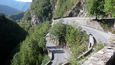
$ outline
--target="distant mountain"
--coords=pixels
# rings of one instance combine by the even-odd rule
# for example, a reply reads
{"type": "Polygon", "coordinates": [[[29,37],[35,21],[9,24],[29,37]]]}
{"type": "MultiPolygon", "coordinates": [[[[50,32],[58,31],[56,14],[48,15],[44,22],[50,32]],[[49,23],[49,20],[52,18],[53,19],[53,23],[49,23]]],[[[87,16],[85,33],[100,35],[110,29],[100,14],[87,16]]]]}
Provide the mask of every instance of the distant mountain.
{"type": "Polygon", "coordinates": [[[24,14],[24,12],[20,12],[22,13],[15,14],[8,17],[12,19],[12,20],[17,22],[18,21],[23,18],[24,14]]]}
{"type": "Polygon", "coordinates": [[[6,5],[10,7],[14,8],[21,11],[25,11],[28,10],[31,3],[32,2],[21,2],[13,0],[0,0],[0,5],[6,5]]]}
{"type": "Polygon", "coordinates": [[[4,13],[6,15],[11,15],[22,12],[22,11],[16,9],[5,5],[0,5],[0,13],[4,13]]]}

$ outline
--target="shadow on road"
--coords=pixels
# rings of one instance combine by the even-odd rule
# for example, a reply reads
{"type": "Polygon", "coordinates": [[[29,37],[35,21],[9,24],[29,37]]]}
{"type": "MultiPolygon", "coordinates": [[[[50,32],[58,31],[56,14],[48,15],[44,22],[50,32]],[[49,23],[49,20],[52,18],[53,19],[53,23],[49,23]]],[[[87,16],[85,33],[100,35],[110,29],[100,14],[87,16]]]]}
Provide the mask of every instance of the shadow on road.
{"type": "Polygon", "coordinates": [[[55,54],[56,53],[64,53],[64,51],[63,50],[59,50],[55,49],[56,50],[48,50],[51,52],[55,54]]]}
{"type": "Polygon", "coordinates": [[[47,46],[48,49],[52,49],[61,48],[59,46],[47,46]]]}

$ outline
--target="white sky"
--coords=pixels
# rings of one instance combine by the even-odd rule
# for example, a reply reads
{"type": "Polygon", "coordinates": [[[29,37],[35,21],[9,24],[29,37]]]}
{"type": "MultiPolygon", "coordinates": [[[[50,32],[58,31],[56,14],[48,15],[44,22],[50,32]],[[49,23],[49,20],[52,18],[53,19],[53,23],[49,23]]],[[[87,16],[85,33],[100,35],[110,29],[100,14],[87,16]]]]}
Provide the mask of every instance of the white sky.
{"type": "Polygon", "coordinates": [[[32,0],[17,0],[15,1],[26,2],[32,2],[32,0]]]}

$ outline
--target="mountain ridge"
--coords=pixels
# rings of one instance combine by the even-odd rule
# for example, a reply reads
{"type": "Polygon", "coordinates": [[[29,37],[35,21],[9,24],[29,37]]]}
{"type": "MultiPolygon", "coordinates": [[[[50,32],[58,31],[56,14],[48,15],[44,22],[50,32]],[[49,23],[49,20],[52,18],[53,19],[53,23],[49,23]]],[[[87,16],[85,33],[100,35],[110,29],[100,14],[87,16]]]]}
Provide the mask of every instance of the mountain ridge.
{"type": "Polygon", "coordinates": [[[4,5],[0,5],[0,12],[5,14],[6,15],[11,15],[22,12],[22,11],[16,9],[9,6],[4,5]]]}
{"type": "Polygon", "coordinates": [[[13,1],[9,0],[4,0],[0,2],[0,5],[6,5],[13,8],[17,9],[21,11],[25,11],[28,10],[29,6],[30,6],[31,2],[22,2],[11,0],[13,1]]]}

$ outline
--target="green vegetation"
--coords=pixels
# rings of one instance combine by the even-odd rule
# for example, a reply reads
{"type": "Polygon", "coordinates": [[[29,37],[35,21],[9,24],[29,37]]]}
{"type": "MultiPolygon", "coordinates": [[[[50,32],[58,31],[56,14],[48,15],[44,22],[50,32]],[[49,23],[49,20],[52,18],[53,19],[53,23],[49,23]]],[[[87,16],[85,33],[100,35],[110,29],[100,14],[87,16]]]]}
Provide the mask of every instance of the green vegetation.
{"type": "Polygon", "coordinates": [[[56,36],[58,39],[65,40],[65,42],[63,42],[63,44],[64,46],[66,42],[66,46],[69,47],[72,52],[72,56],[71,54],[72,58],[70,61],[71,65],[76,65],[77,61],[78,61],[77,58],[77,57],[85,51],[87,50],[87,46],[88,36],[85,32],[82,32],[78,29],[76,29],[71,26],[62,24],[63,23],[57,23],[56,25],[55,23],[51,29],[50,33],[56,36]]]}
{"type": "Polygon", "coordinates": [[[114,5],[115,0],[87,0],[86,2],[87,10],[90,15],[95,15],[97,17],[101,16],[110,15],[114,17],[115,17],[115,10],[114,12],[115,8],[115,3],[114,5]]]}
{"type": "Polygon", "coordinates": [[[44,37],[49,27],[49,23],[47,22],[41,24],[40,25],[35,27],[34,33],[30,34],[25,40],[26,41],[24,41],[20,44],[20,48],[19,52],[17,52],[14,56],[13,60],[12,61],[12,65],[41,65],[43,61],[46,57],[47,52],[44,50],[45,46],[45,41],[44,37]]]}
{"type": "Polygon", "coordinates": [[[52,13],[50,0],[33,0],[33,2],[32,2],[30,10],[31,14],[35,15],[42,20],[47,20],[51,19],[51,17],[52,13]]]}
{"type": "Polygon", "coordinates": [[[0,14],[0,52],[1,50],[0,55],[0,62],[1,60],[0,65],[9,65],[10,64],[10,60],[13,55],[14,54],[16,50],[15,49],[14,51],[15,47],[17,47],[17,44],[18,46],[20,42],[24,40],[27,34],[28,33],[17,24],[11,20],[7,18],[2,14],[0,14]]]}
{"type": "Polygon", "coordinates": [[[30,30],[32,26],[31,21],[31,15],[29,11],[27,11],[26,13],[25,11],[24,17],[20,20],[21,21],[17,23],[22,27],[22,28],[28,32],[30,31],[28,30],[30,30]]]}
{"type": "MultiPolygon", "coordinates": [[[[9,23],[3,23],[5,24],[0,26],[3,26],[5,26],[3,25],[10,27],[5,29],[5,27],[2,28],[2,27],[0,31],[6,30],[5,32],[1,32],[3,33],[7,33],[6,34],[6,38],[8,36],[7,34],[11,34],[12,35],[8,37],[12,37],[14,38],[9,38],[5,39],[5,41],[9,41],[6,43],[13,43],[8,45],[12,46],[12,44],[21,43],[16,45],[18,45],[16,51],[16,53],[13,58],[11,62],[12,62],[11,65],[45,65],[49,59],[47,55],[47,51],[43,49],[45,49],[45,35],[47,32],[49,28],[50,24],[48,23],[52,18],[52,17],[56,18],[66,16],[68,13],[77,2],[79,0],[55,0],[53,4],[52,1],[54,0],[33,0],[33,1],[30,8],[26,13],[25,11],[24,17],[18,23],[23,29],[19,29],[18,31],[16,26],[18,26],[17,24],[15,25],[9,25],[9,23]],[[38,21],[41,23],[34,25],[33,25],[33,19],[38,21]],[[26,40],[23,36],[28,32],[28,37],[27,35],[26,40]],[[11,31],[11,29],[14,30],[16,30],[9,33],[9,29],[11,31]],[[24,33],[19,33],[19,32],[23,32],[24,33]],[[14,41],[13,42],[9,42],[10,41],[14,41]],[[13,27],[14,28],[9,28],[11,27],[13,27]],[[24,28],[25,31],[23,31],[24,28]],[[24,41],[22,40],[25,39],[24,41]],[[54,12],[53,10],[54,8],[54,12]],[[21,40],[18,40],[19,39],[21,40]]],[[[56,23],[58,24],[54,24],[52,28],[50,29],[50,33],[54,35],[59,41],[59,45],[65,46],[70,48],[72,54],[70,62],[71,65],[78,65],[77,61],[80,61],[76,58],[85,51],[87,50],[87,46],[88,36],[86,33],[81,31],[81,30],[73,28],[73,27],[69,25],[65,25],[61,23],[56,23]]],[[[114,18],[115,14],[114,0],[106,1],[108,0],[86,0],[87,2],[87,9],[90,15],[94,15],[97,17],[99,16],[112,15],[114,18]]],[[[12,47],[8,47],[9,50],[12,47]]],[[[3,38],[1,37],[0,37],[1,40],[3,38]]],[[[100,48],[101,47],[97,48],[100,49],[100,48]]],[[[1,20],[3,19],[2,17],[1,20]]],[[[5,21],[7,20],[2,20],[5,21]]],[[[5,35],[4,36],[5,38],[5,35]]]]}
{"type": "Polygon", "coordinates": [[[114,17],[115,17],[115,0],[105,0],[104,8],[104,12],[106,12],[106,15],[110,15],[114,17]]]}
{"type": "Polygon", "coordinates": [[[87,0],[86,4],[87,6],[87,11],[88,11],[90,15],[95,15],[97,17],[101,15],[102,15],[106,14],[103,12],[104,6],[104,0],[87,0]]]}
{"type": "Polygon", "coordinates": [[[103,47],[104,49],[104,45],[100,42],[101,43],[96,44],[95,48],[94,46],[95,50],[94,51],[96,52],[102,49],[103,47]]]}
{"type": "Polygon", "coordinates": [[[55,24],[50,30],[50,33],[54,35],[55,37],[56,35],[56,37],[59,41],[59,45],[63,45],[64,42],[65,44],[65,38],[66,30],[66,26],[65,25],[61,23],[59,23],[55,24]]]}
{"type": "Polygon", "coordinates": [[[33,31],[34,27],[32,23],[34,22],[30,21],[34,18],[36,19],[36,18],[40,20],[37,21],[42,22],[46,21],[49,20],[47,21],[51,20],[52,16],[52,8],[51,10],[52,7],[50,1],[51,0],[33,0],[33,2],[32,3],[29,11],[25,12],[24,17],[19,21],[21,22],[18,22],[20,26],[30,33],[30,31],[33,31]],[[36,17],[34,17],[34,16],[35,16],[36,17]]]}
{"type": "Polygon", "coordinates": [[[14,56],[12,60],[12,64],[10,65],[44,65],[49,59],[47,55],[47,51],[43,49],[45,49],[45,38],[44,38],[46,33],[47,33],[48,30],[50,25],[47,20],[50,20],[52,16],[52,12],[51,7],[50,0],[33,0],[33,2],[32,3],[29,11],[25,12],[24,16],[18,23],[21,27],[29,33],[25,40],[19,44],[21,45],[17,47],[19,48],[17,49],[19,49],[15,55],[14,56]],[[41,23],[34,25],[33,26],[31,19],[32,21],[33,16],[34,18],[38,18],[39,19],[41,23]]]}
{"type": "Polygon", "coordinates": [[[65,39],[66,37],[66,42],[72,52],[72,56],[70,61],[71,65],[78,65],[78,63],[76,62],[80,61],[76,58],[85,51],[87,50],[88,36],[85,32],[82,32],[78,29],[76,29],[71,26],[67,26],[66,31],[66,35],[65,39]]]}
{"type": "Polygon", "coordinates": [[[77,3],[78,0],[57,0],[57,4],[55,5],[56,7],[54,11],[53,16],[55,18],[62,17],[67,14],[67,12],[71,10],[73,6],[77,3]]]}

